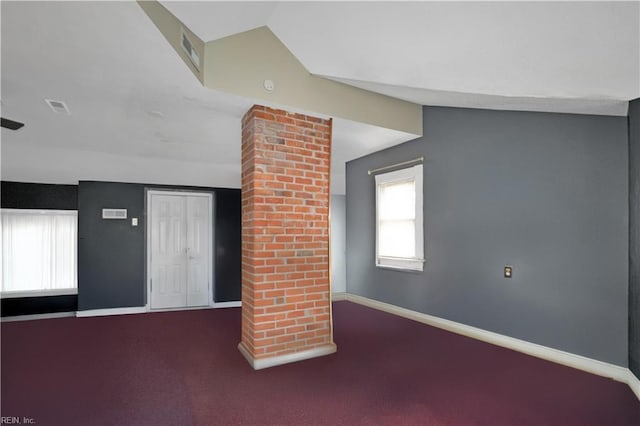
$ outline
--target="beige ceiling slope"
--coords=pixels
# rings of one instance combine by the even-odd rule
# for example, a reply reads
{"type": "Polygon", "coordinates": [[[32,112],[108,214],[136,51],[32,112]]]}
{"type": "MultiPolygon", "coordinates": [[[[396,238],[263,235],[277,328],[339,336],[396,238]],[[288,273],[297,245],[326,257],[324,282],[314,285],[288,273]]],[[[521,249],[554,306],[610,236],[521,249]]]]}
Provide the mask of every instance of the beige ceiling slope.
{"type": "Polygon", "coordinates": [[[182,47],[181,43],[182,39],[182,32],[184,31],[192,44],[193,49],[197,52],[200,58],[200,64],[203,63],[203,55],[205,43],[190,30],[178,19],[160,4],[156,1],[138,0],[138,4],[160,31],[170,44],[176,51],[180,57],[203,85],[204,83],[204,72],[202,64],[198,69],[193,63],[186,52],[182,47]]]}
{"type": "Polygon", "coordinates": [[[169,11],[156,1],[138,1],[141,7],[204,86],[214,90],[238,95],[270,105],[289,107],[294,110],[324,115],[393,130],[418,136],[422,135],[422,109],[420,105],[372,92],[320,77],[311,74],[272,32],[268,27],[264,26],[216,40],[203,42],[169,11]],[[200,70],[196,69],[180,44],[183,27],[201,59],[200,70]],[[265,90],[264,80],[272,80],[274,87],[272,91],[265,90]]]}

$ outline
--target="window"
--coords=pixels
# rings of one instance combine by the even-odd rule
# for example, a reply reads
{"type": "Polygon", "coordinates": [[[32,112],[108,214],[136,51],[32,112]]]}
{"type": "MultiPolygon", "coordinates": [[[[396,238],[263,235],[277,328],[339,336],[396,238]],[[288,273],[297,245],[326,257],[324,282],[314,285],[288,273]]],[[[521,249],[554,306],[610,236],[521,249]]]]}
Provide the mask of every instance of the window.
{"type": "Polygon", "coordinates": [[[24,210],[2,209],[2,276],[1,289],[3,297],[15,297],[60,294],[77,294],[77,211],[37,210],[24,210]]]}
{"type": "Polygon", "coordinates": [[[376,176],[376,266],[421,271],[423,270],[423,239],[422,164],[408,168],[382,174],[376,176]]]}

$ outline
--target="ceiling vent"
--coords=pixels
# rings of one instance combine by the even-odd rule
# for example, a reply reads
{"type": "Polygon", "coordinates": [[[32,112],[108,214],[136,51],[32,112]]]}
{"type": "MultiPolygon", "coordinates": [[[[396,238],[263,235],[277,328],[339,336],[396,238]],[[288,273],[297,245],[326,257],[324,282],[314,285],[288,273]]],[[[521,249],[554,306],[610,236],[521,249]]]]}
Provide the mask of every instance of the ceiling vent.
{"type": "Polygon", "coordinates": [[[71,113],[70,112],[67,106],[64,102],[55,100],[47,99],[44,100],[55,113],[60,113],[69,115],[71,113]]]}
{"type": "Polygon", "coordinates": [[[199,71],[200,69],[200,61],[199,56],[197,52],[194,48],[184,28],[182,28],[182,39],[181,44],[183,49],[187,54],[187,55],[195,67],[199,71]]]}

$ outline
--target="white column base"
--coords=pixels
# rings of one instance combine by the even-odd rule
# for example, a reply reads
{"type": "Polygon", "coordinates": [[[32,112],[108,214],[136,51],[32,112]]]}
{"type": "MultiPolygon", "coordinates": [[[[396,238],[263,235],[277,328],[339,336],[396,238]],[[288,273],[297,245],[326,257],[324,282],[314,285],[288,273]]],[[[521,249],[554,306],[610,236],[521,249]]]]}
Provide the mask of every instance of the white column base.
{"type": "Polygon", "coordinates": [[[258,370],[304,360],[327,355],[337,352],[337,346],[333,343],[323,346],[298,352],[272,357],[255,359],[241,342],[238,346],[238,349],[247,360],[254,370],[258,370]]]}

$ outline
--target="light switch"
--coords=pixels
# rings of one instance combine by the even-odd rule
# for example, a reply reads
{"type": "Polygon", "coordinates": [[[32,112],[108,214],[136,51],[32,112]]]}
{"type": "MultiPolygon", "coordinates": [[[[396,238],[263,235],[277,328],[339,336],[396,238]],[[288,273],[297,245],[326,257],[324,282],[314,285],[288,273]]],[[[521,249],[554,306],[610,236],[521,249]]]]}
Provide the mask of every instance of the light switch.
{"type": "Polygon", "coordinates": [[[138,218],[132,218],[132,226],[138,226],[138,218]]]}

